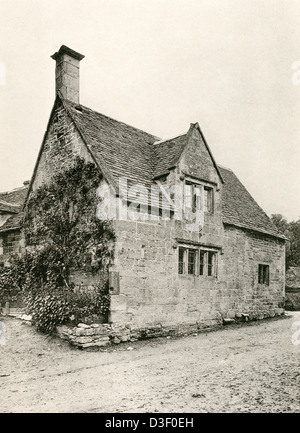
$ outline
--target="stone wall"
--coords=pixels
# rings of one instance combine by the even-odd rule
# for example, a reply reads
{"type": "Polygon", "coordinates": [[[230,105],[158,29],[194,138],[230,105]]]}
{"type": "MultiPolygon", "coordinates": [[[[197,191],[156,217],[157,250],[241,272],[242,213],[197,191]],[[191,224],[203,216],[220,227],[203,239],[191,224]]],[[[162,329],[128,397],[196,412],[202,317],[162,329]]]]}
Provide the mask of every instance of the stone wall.
{"type": "Polygon", "coordinates": [[[183,324],[163,325],[159,324],[150,326],[146,326],[138,328],[132,327],[128,324],[125,326],[114,324],[95,324],[87,325],[83,323],[73,327],[71,326],[61,325],[57,327],[57,333],[59,337],[67,341],[74,346],[82,349],[92,347],[101,347],[128,342],[133,342],[142,339],[160,337],[171,337],[188,335],[199,332],[221,328],[221,323],[214,326],[210,326],[203,324],[183,324]]]}
{"type": "Polygon", "coordinates": [[[119,275],[119,295],[112,290],[111,321],[116,324],[125,324],[132,327],[140,328],[150,326],[186,325],[209,326],[217,325],[227,318],[235,318],[246,317],[250,319],[260,319],[282,314],[284,301],[284,243],[273,238],[232,227],[218,228],[214,234],[214,226],[207,224],[202,236],[185,232],[180,225],[173,221],[149,221],[115,221],[115,231],[117,236],[116,245],[115,260],[111,269],[119,275]],[[178,247],[183,239],[192,242],[219,246],[217,277],[205,277],[197,275],[178,275],[178,247]],[[258,263],[270,264],[270,285],[258,284],[258,263]]]}
{"type": "MultiPolygon", "coordinates": [[[[204,226],[201,231],[193,232],[187,230],[184,221],[153,219],[145,216],[140,221],[126,220],[114,220],[114,229],[116,237],[114,260],[109,270],[110,274],[111,304],[110,325],[98,325],[73,329],[65,328],[61,333],[76,345],[83,347],[104,343],[108,344],[115,340],[142,338],[146,336],[163,335],[168,332],[177,334],[181,332],[189,333],[208,327],[220,326],[225,319],[245,317],[252,319],[259,319],[281,314],[284,294],[284,245],[282,241],[230,226],[224,227],[221,218],[221,205],[222,183],[207,149],[199,133],[194,129],[190,134],[188,145],[182,156],[178,168],[174,169],[164,181],[168,186],[189,180],[201,173],[201,177],[213,189],[214,201],[214,213],[205,215],[204,226]],[[217,276],[178,275],[178,251],[180,244],[187,248],[201,246],[217,248],[217,276]],[[270,264],[270,285],[259,285],[257,279],[259,263],[270,264]]],[[[48,181],[57,170],[68,169],[77,155],[81,156],[87,161],[91,161],[91,157],[69,117],[59,102],[53,111],[35,177],[33,189],[48,181]]],[[[81,280],[85,276],[75,276],[81,280]]]]}
{"type": "MultiPolygon", "coordinates": [[[[43,145],[43,150],[39,160],[37,166],[33,182],[32,189],[35,190],[43,184],[50,182],[52,177],[59,172],[70,169],[78,156],[82,158],[87,162],[94,162],[74,124],[64,108],[61,102],[57,101],[51,114],[50,122],[46,134],[43,145]]],[[[88,288],[96,284],[103,284],[103,273],[94,274],[87,272],[72,270],[69,280],[78,286],[88,288]]],[[[95,207],[91,212],[97,212],[95,207]]]]}
{"type": "Polygon", "coordinates": [[[5,264],[9,262],[9,259],[12,254],[21,254],[24,249],[24,239],[22,235],[20,230],[12,230],[10,231],[4,232],[0,234],[0,263],[5,264]]]}
{"type": "Polygon", "coordinates": [[[43,150],[39,160],[35,174],[33,185],[33,190],[37,189],[42,183],[47,183],[53,175],[62,170],[68,170],[74,162],[76,156],[80,156],[88,162],[92,162],[92,158],[68,114],[66,112],[61,102],[57,102],[53,110],[43,146],[43,150]]]}
{"type": "Polygon", "coordinates": [[[264,235],[227,226],[224,235],[224,246],[222,251],[223,255],[220,261],[220,282],[222,289],[221,294],[220,311],[230,317],[243,312],[247,313],[255,318],[262,315],[266,317],[274,316],[277,309],[284,307],[285,271],[285,246],[283,241],[264,235]],[[269,285],[258,284],[258,264],[265,264],[269,265],[270,273],[270,280],[269,285]]]}

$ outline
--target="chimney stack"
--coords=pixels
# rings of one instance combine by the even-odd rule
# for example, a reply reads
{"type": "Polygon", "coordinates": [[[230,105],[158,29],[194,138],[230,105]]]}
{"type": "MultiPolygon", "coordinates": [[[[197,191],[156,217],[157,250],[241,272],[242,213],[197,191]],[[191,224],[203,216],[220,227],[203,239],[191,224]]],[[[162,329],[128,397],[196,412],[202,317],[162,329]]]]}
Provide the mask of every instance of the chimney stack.
{"type": "Polygon", "coordinates": [[[63,45],[62,45],[57,53],[51,56],[56,62],[56,71],[55,75],[56,79],[56,94],[60,93],[63,98],[74,103],[79,104],[79,63],[84,57],[84,56],[73,50],[63,45]]]}

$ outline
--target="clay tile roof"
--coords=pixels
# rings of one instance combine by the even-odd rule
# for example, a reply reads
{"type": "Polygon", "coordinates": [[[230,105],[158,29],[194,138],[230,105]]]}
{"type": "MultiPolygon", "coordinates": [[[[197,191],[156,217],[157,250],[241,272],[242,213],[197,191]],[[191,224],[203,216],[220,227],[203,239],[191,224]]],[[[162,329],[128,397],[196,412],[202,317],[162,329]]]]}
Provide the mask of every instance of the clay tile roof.
{"type": "Polygon", "coordinates": [[[228,224],[261,232],[285,239],[285,238],[277,229],[265,213],[252,197],[236,176],[230,169],[226,169],[219,166],[221,172],[224,180],[222,199],[222,203],[223,223],[228,224]]]}

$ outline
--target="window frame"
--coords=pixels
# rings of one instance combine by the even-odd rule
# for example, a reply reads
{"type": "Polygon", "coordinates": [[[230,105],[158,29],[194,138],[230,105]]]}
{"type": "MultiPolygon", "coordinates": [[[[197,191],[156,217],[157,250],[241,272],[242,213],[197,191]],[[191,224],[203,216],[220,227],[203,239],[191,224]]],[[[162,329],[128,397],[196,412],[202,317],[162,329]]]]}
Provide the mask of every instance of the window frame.
{"type": "Polygon", "coordinates": [[[197,259],[197,250],[192,248],[189,248],[187,251],[187,274],[190,275],[195,275],[196,271],[197,259]],[[190,258],[191,256],[193,260],[191,261],[190,262],[190,258]],[[191,268],[193,272],[189,272],[191,268]],[[193,266],[192,267],[192,268],[189,267],[193,266]]]}
{"type": "Polygon", "coordinates": [[[214,191],[213,187],[208,187],[210,186],[203,185],[204,187],[204,192],[203,203],[204,213],[209,214],[213,214],[214,212],[214,191]]]}
{"type": "Polygon", "coordinates": [[[261,285],[269,286],[270,284],[270,265],[265,263],[259,263],[258,266],[257,270],[258,280],[258,284],[261,285]]]}
{"type": "Polygon", "coordinates": [[[178,274],[180,275],[184,275],[185,273],[185,248],[181,247],[179,247],[178,250],[178,274]],[[180,254],[182,251],[182,260],[180,260],[181,258],[180,254]]]}
{"type": "Polygon", "coordinates": [[[181,245],[178,248],[178,275],[182,276],[195,277],[201,277],[213,279],[218,277],[218,261],[219,249],[211,247],[201,246],[201,247],[190,245],[187,246],[181,245]],[[191,254],[193,254],[194,259],[191,264],[190,262],[191,254]],[[190,266],[193,265],[193,272],[190,272],[190,266]],[[211,257],[211,260],[209,264],[209,257],[211,257]]]}
{"type": "Polygon", "coordinates": [[[199,202],[199,208],[197,208],[197,198],[196,200],[197,192],[197,187],[200,191],[202,186],[203,190],[203,212],[206,214],[214,214],[214,202],[215,190],[214,186],[205,182],[201,181],[192,180],[187,178],[184,182],[184,197],[183,204],[185,209],[194,212],[202,210],[200,206],[201,206],[201,199],[199,202]],[[188,194],[188,186],[191,186],[191,190],[188,194]],[[190,204],[190,207],[187,205],[190,204]]]}

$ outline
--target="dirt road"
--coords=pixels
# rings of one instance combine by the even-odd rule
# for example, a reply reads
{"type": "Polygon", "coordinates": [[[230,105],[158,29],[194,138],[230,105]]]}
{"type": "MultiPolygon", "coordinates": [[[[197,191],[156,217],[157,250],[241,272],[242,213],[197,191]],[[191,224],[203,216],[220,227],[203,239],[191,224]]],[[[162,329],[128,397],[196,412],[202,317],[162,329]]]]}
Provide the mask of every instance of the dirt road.
{"type": "Polygon", "coordinates": [[[33,327],[17,319],[0,317],[6,328],[6,345],[0,345],[0,412],[190,412],[300,412],[300,371],[299,367],[300,345],[292,344],[292,324],[300,320],[300,312],[291,314],[288,318],[231,326],[219,331],[176,339],[164,338],[120,345],[105,351],[87,352],[71,348],[63,341],[38,334],[33,327]]]}

